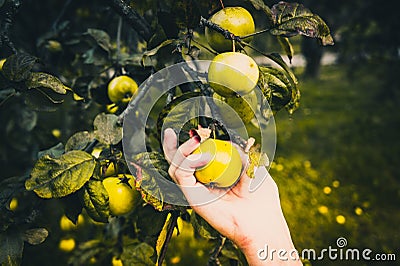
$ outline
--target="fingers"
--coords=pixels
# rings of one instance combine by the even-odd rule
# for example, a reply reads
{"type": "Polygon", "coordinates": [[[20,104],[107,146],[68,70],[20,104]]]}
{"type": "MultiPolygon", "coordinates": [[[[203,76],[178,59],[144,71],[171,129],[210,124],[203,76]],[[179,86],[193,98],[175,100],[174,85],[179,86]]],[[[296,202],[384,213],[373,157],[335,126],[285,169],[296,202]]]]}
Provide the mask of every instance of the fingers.
{"type": "Polygon", "coordinates": [[[166,160],[169,162],[167,163],[171,163],[172,159],[174,156],[177,150],[177,137],[175,133],[172,128],[168,128],[164,131],[163,148],[166,160]]]}
{"type": "Polygon", "coordinates": [[[194,178],[194,173],[196,169],[205,165],[211,160],[211,154],[207,153],[203,153],[201,154],[193,154],[186,157],[178,167],[174,167],[171,165],[169,173],[175,180],[179,185],[184,186],[192,186],[196,185],[197,181],[195,177],[194,178]]]}
{"type": "Polygon", "coordinates": [[[169,128],[164,131],[163,147],[166,159],[170,164],[168,174],[179,184],[186,183],[193,184],[195,183],[195,179],[193,175],[196,168],[204,165],[211,159],[207,159],[207,154],[201,155],[203,156],[197,155],[195,156],[190,154],[200,145],[200,140],[198,136],[193,137],[184,143],[177,149],[177,137],[175,133],[172,129],[169,128]]]}

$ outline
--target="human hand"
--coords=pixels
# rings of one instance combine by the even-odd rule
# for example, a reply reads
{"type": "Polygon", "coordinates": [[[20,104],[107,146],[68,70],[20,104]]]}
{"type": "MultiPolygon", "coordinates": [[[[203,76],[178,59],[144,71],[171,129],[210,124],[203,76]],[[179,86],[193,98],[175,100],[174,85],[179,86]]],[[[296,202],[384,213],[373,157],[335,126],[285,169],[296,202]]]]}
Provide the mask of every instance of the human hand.
{"type": "MultiPolygon", "coordinates": [[[[275,258],[269,258],[263,261],[258,258],[257,251],[267,245],[270,249],[283,249],[289,252],[294,249],[289,230],[281,208],[277,186],[269,174],[265,167],[258,167],[255,171],[255,179],[248,177],[245,170],[236,185],[229,189],[210,188],[197,181],[194,175],[196,168],[206,165],[211,159],[211,154],[191,154],[200,144],[199,138],[193,137],[177,148],[177,136],[171,128],[164,131],[164,140],[163,144],[165,156],[170,165],[169,173],[173,180],[179,185],[187,200],[195,212],[204,218],[215,229],[238,245],[245,255],[250,265],[302,265],[300,261],[282,260],[275,253],[275,258]],[[260,184],[256,189],[250,189],[251,181],[260,184]]],[[[242,162],[246,167],[248,158],[242,151],[242,162]]]]}

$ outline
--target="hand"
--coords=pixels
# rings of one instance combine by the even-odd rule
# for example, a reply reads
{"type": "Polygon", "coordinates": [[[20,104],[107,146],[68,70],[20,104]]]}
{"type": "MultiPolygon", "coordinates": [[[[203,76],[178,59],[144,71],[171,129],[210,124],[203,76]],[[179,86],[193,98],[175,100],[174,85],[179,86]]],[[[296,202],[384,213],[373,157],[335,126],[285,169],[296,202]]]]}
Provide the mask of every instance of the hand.
{"type": "MultiPolygon", "coordinates": [[[[195,212],[204,218],[215,229],[238,245],[245,255],[250,265],[303,265],[299,260],[295,261],[291,260],[288,253],[294,249],[289,230],[282,212],[277,186],[269,174],[265,167],[258,167],[255,172],[255,179],[249,178],[244,170],[237,184],[227,191],[226,189],[210,188],[197,181],[194,175],[196,168],[206,165],[211,158],[210,154],[191,154],[200,144],[199,138],[193,137],[177,148],[177,136],[171,128],[164,131],[164,141],[163,145],[165,156],[170,164],[169,173],[175,182],[179,184],[187,200],[195,212]],[[266,260],[259,260],[257,251],[265,247],[267,244],[269,251],[275,249],[274,259],[269,256],[266,260]],[[284,249],[288,252],[286,256],[288,260],[279,259],[277,253],[278,249],[284,249]],[[261,183],[257,189],[250,191],[249,186],[252,181],[261,183]],[[208,200],[218,198],[217,200],[210,201],[208,200]]],[[[243,154],[242,158],[243,166],[247,164],[248,158],[243,154]]]]}

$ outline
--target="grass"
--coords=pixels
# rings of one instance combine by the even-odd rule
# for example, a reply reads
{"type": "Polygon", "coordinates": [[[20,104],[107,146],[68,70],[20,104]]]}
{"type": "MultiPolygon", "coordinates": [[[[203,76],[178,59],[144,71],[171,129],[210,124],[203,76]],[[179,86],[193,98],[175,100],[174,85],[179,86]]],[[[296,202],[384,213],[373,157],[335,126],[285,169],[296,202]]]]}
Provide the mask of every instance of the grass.
{"type": "MultiPolygon", "coordinates": [[[[383,89],[381,77],[372,75],[364,69],[355,73],[352,78],[348,78],[345,66],[330,66],[323,68],[320,79],[300,81],[302,93],[301,107],[290,119],[284,111],[277,114],[276,121],[278,138],[275,164],[270,171],[280,187],[282,203],[297,249],[312,248],[320,250],[329,246],[336,248],[336,239],[343,236],[347,239],[349,247],[358,248],[369,248],[376,252],[394,253],[400,239],[399,231],[395,227],[400,221],[399,207],[400,189],[399,171],[396,163],[399,159],[400,142],[396,136],[400,119],[393,98],[377,99],[383,89]]],[[[354,261],[325,261],[314,261],[311,265],[355,265],[354,261]]],[[[374,265],[370,262],[361,261],[356,265],[374,265]]]]}

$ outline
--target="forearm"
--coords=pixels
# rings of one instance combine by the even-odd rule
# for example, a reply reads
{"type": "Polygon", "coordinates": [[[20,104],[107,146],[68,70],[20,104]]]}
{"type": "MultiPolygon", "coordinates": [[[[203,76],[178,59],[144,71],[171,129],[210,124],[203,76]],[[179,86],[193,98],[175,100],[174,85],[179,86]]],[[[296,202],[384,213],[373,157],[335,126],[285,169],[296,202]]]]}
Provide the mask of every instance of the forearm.
{"type": "Polygon", "coordinates": [[[263,230],[261,230],[252,236],[241,239],[238,245],[246,257],[249,264],[253,266],[262,265],[274,265],[297,266],[302,265],[302,263],[292,241],[288,227],[282,213],[279,218],[275,217],[274,221],[263,227],[263,230]]]}

